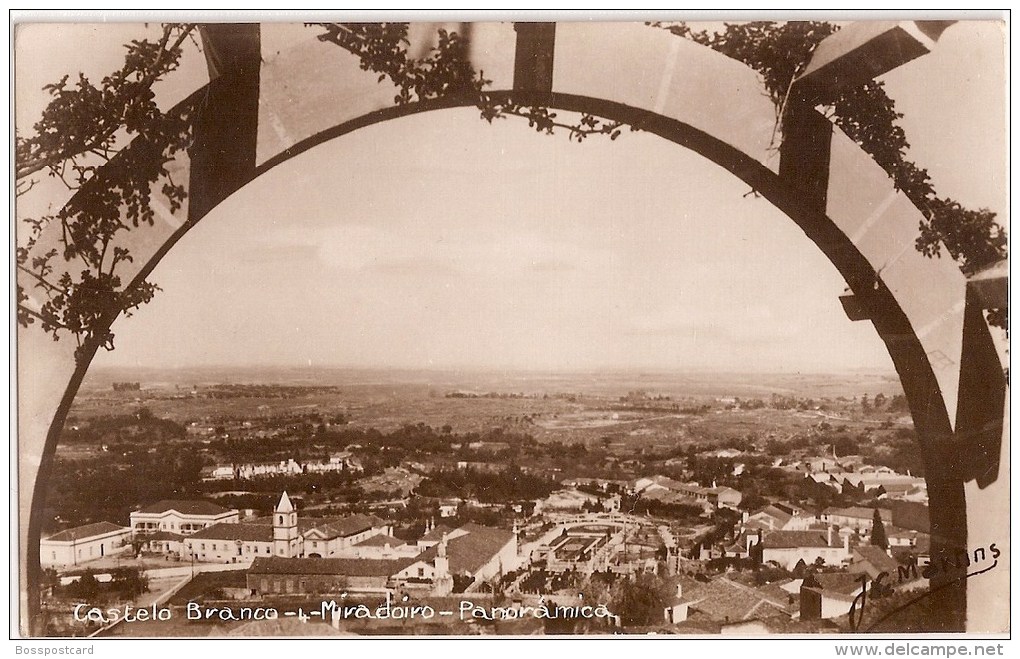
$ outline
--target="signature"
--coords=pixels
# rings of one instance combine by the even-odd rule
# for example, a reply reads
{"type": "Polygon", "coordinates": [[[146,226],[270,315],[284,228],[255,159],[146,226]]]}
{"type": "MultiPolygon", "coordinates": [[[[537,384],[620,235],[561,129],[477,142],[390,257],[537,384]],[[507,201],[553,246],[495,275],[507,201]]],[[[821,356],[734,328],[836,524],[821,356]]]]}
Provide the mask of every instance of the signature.
{"type": "MultiPolygon", "coordinates": [[[[848,612],[850,631],[858,631],[863,620],[869,596],[874,600],[893,593],[893,586],[885,582],[890,576],[889,572],[883,571],[874,580],[869,580],[866,574],[861,576],[862,591],[855,597],[848,612]]],[[[963,573],[925,592],[890,611],[869,626],[864,632],[869,632],[893,615],[958,582],[987,572],[995,568],[998,563],[997,559],[1002,554],[994,542],[988,546],[994,563],[981,569],[963,573]]],[[[926,579],[931,579],[940,573],[939,564],[941,564],[941,572],[964,569],[972,565],[969,552],[961,550],[952,562],[946,557],[941,558],[938,564],[933,561],[924,567],[921,576],[926,579]]],[[[912,559],[911,563],[898,567],[898,579],[901,583],[912,576],[917,578],[917,566],[916,559],[912,559]]],[[[984,562],[986,556],[985,548],[980,548],[974,551],[974,563],[984,562]]]]}

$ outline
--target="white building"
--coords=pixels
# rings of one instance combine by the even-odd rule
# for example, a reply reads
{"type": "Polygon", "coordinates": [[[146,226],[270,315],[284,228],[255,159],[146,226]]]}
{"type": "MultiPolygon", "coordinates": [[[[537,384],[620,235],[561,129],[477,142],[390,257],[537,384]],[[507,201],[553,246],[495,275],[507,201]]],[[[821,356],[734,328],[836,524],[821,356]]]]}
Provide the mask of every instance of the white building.
{"type": "Polygon", "coordinates": [[[43,567],[64,567],[77,565],[122,551],[125,546],[130,544],[132,532],[130,528],[123,527],[104,521],[61,531],[40,541],[40,562],[43,567]]]}
{"type": "Polygon", "coordinates": [[[207,501],[195,500],[162,500],[130,514],[130,525],[136,534],[143,535],[163,531],[181,535],[189,535],[214,524],[235,523],[239,522],[239,512],[234,509],[228,509],[207,501]]]}
{"type": "Polygon", "coordinates": [[[446,534],[437,544],[431,546],[419,555],[415,561],[394,575],[394,580],[411,586],[418,584],[435,592],[445,590],[437,583],[448,578],[463,578],[476,585],[518,568],[520,560],[517,554],[517,538],[513,532],[474,524],[466,524],[446,534]]]}
{"type": "MultiPolygon", "coordinates": [[[[767,563],[773,562],[789,570],[794,570],[800,561],[809,566],[821,559],[824,564],[830,566],[839,566],[850,557],[849,534],[842,538],[830,527],[825,531],[784,531],[762,532],[761,540],[762,562],[767,563]]],[[[753,556],[752,545],[754,538],[748,537],[748,553],[753,556]]]]}
{"type": "Polygon", "coordinates": [[[842,528],[850,528],[865,535],[870,534],[874,521],[874,511],[878,510],[880,518],[887,529],[892,523],[892,511],[887,509],[878,509],[860,507],[838,508],[831,507],[824,510],[818,519],[823,523],[838,526],[842,528]]]}

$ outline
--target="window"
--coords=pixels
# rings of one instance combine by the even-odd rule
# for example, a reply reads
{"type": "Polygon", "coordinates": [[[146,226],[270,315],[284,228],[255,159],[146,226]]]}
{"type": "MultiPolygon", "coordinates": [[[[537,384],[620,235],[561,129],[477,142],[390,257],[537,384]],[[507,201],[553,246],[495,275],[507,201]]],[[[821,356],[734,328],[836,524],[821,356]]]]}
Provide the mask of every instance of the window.
{"type": "Polygon", "coordinates": [[[205,543],[201,543],[200,548],[203,550],[205,550],[205,543]]]}
{"type": "Polygon", "coordinates": [[[52,560],[56,560],[56,551],[52,552],[52,560]]]}

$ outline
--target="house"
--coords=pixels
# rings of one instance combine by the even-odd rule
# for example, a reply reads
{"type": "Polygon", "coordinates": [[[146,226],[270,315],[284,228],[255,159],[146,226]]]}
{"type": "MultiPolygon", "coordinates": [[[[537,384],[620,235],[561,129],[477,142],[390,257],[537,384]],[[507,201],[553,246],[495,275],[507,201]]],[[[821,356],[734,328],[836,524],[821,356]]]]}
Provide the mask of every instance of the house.
{"type": "Polygon", "coordinates": [[[886,573],[891,578],[896,576],[899,563],[890,553],[880,547],[869,545],[861,545],[853,549],[849,571],[854,574],[865,574],[871,579],[877,579],[881,573],[886,573]]]}
{"type": "Polygon", "coordinates": [[[421,550],[415,545],[411,545],[389,534],[375,534],[361,541],[338,553],[338,556],[347,557],[389,560],[389,559],[414,557],[420,554],[421,550]]]}
{"type": "MultiPolygon", "coordinates": [[[[841,541],[839,535],[835,533],[833,528],[829,527],[827,531],[786,531],[760,532],[759,539],[762,562],[767,563],[773,562],[789,570],[795,569],[799,563],[810,566],[820,559],[825,565],[838,566],[850,557],[849,536],[845,536],[841,541]]],[[[748,538],[748,552],[752,555],[752,539],[748,538]]]]}
{"type": "MultiPolygon", "coordinates": [[[[836,508],[831,507],[824,510],[819,517],[820,521],[826,524],[838,526],[842,528],[850,528],[865,535],[870,534],[874,521],[874,509],[862,507],[836,508]]],[[[891,510],[883,509],[877,509],[883,524],[887,527],[892,524],[893,514],[891,510]]]]}
{"type": "Polygon", "coordinates": [[[724,486],[714,486],[706,490],[709,501],[718,508],[736,508],[740,503],[742,499],[742,494],[738,490],[724,486]]]}
{"type": "Polygon", "coordinates": [[[774,586],[754,587],[739,583],[724,576],[705,583],[695,581],[686,583],[688,615],[692,616],[696,613],[718,623],[730,624],[764,620],[776,617],[788,620],[796,610],[789,594],[774,586]]]}
{"type": "Polygon", "coordinates": [[[265,557],[273,555],[274,539],[273,525],[256,520],[251,522],[237,523],[223,523],[210,526],[183,538],[183,559],[204,562],[235,563],[249,563],[259,556],[265,557]]]}
{"type": "Polygon", "coordinates": [[[440,517],[444,518],[455,517],[458,512],[460,501],[457,499],[443,499],[439,501],[438,508],[440,517]]]}
{"type": "Polygon", "coordinates": [[[105,521],[64,530],[40,540],[40,564],[45,567],[65,567],[77,565],[122,551],[124,547],[130,544],[132,533],[131,529],[105,521]]]}
{"type": "Polygon", "coordinates": [[[227,465],[221,465],[219,466],[203,468],[203,480],[229,480],[235,478],[235,470],[233,466],[227,465]],[[208,471],[206,476],[206,470],[208,471]]]}
{"type": "Polygon", "coordinates": [[[815,519],[809,515],[804,515],[801,508],[787,504],[779,503],[772,503],[753,514],[747,516],[743,523],[743,527],[747,529],[782,530],[805,530],[815,519]]]}
{"type": "Polygon", "coordinates": [[[918,483],[883,484],[877,490],[882,493],[877,497],[881,500],[894,500],[924,503],[928,503],[928,496],[926,483],[922,482],[918,483]]]}
{"type": "Polygon", "coordinates": [[[688,620],[690,601],[683,598],[683,585],[682,580],[677,580],[675,592],[672,596],[667,599],[663,611],[664,621],[668,624],[676,624],[688,620]]]}
{"type": "Polygon", "coordinates": [[[452,527],[441,524],[437,526],[430,522],[426,524],[425,533],[417,540],[416,544],[420,551],[424,551],[429,548],[438,545],[442,538],[448,536],[456,530],[452,527]]]}
{"type": "Polygon", "coordinates": [[[239,511],[232,509],[228,509],[207,501],[197,500],[163,500],[130,513],[130,525],[135,533],[141,535],[164,531],[182,535],[189,535],[214,524],[235,523],[239,521],[239,511]]]}
{"type": "Polygon", "coordinates": [[[886,527],[886,535],[890,548],[895,548],[904,547],[908,548],[917,546],[919,540],[928,535],[914,530],[901,529],[894,527],[886,527]]]}
{"type": "Polygon", "coordinates": [[[715,507],[736,507],[742,499],[741,493],[733,488],[716,486],[715,482],[711,487],[703,487],[697,483],[683,483],[661,475],[636,479],[633,485],[633,491],[639,494],[643,498],[649,498],[671,503],[682,503],[709,504],[715,507]],[[666,495],[673,494],[672,498],[666,495]]]}
{"type": "Polygon", "coordinates": [[[517,537],[515,532],[473,524],[465,524],[447,535],[437,544],[430,547],[417,556],[409,565],[395,574],[395,581],[428,586],[437,594],[447,594],[445,581],[446,577],[461,580],[468,591],[474,586],[518,568],[520,563],[517,553],[517,537]]]}
{"type": "Polygon", "coordinates": [[[813,573],[804,578],[800,588],[800,620],[832,619],[846,616],[854,600],[864,587],[858,574],[838,573],[813,573]]]}

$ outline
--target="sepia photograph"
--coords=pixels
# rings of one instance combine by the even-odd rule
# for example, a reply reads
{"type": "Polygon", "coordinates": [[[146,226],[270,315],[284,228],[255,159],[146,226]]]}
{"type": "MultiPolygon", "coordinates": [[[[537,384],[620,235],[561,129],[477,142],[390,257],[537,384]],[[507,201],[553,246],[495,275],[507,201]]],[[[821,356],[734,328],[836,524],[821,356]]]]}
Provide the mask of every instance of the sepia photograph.
{"type": "Polygon", "coordinates": [[[289,12],[285,21],[154,13],[97,20],[23,11],[12,17],[11,472],[11,637],[20,652],[85,653],[115,639],[245,639],[557,637],[688,639],[729,648],[733,638],[823,640],[841,654],[945,654],[937,642],[971,643],[955,653],[1001,655],[1011,632],[1008,281],[1008,12],[773,14],[745,20],[678,11],[641,14],[481,13],[459,20],[403,13],[289,12]]]}

